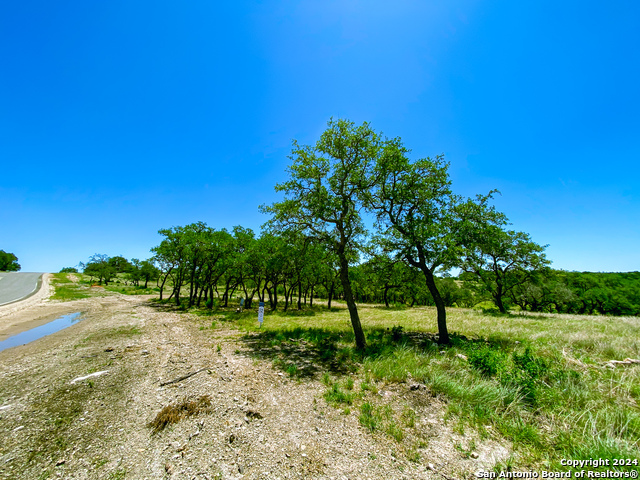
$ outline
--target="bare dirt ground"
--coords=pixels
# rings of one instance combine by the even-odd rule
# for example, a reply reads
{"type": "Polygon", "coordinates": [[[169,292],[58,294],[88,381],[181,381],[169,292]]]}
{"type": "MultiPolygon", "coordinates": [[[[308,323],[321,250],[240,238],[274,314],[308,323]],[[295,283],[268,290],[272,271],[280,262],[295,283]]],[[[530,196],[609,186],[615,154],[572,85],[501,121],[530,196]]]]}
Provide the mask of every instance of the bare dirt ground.
{"type": "Polygon", "coordinates": [[[412,435],[423,440],[412,448],[383,433],[372,433],[359,423],[357,408],[349,413],[327,404],[322,394],[328,389],[319,379],[292,380],[254,352],[242,334],[228,325],[209,330],[210,320],[164,310],[141,297],[107,293],[103,295],[69,302],[46,301],[46,295],[33,296],[27,305],[14,305],[11,311],[0,312],[0,329],[73,312],[83,312],[84,320],[68,328],[27,345],[0,351],[0,478],[131,479],[173,478],[178,479],[266,479],[289,478],[363,479],[471,479],[475,471],[486,470],[509,455],[508,449],[492,440],[481,440],[472,432],[461,433],[444,419],[445,404],[424,390],[411,390],[408,384],[378,384],[369,401],[400,411],[409,407],[417,413],[412,435]],[[204,398],[210,402],[204,411],[154,433],[148,425],[165,406],[204,398]],[[198,374],[172,384],[160,385],[202,369],[198,374]]]}

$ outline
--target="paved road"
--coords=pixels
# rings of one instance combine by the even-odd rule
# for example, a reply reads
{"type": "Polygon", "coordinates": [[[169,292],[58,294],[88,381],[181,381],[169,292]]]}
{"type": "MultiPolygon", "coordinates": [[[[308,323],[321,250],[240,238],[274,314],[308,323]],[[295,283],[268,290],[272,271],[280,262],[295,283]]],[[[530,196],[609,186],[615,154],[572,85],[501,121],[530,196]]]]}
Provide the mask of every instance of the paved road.
{"type": "Polygon", "coordinates": [[[41,278],[44,273],[20,272],[0,272],[0,305],[14,302],[31,295],[37,291],[41,285],[41,278]]]}

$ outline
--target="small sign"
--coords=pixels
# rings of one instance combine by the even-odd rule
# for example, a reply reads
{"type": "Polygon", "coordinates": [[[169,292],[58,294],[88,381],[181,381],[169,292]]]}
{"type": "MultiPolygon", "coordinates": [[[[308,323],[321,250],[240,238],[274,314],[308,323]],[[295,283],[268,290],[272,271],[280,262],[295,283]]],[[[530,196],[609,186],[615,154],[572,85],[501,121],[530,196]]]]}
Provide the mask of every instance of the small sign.
{"type": "Polygon", "coordinates": [[[261,328],[263,323],[264,309],[264,302],[259,302],[258,316],[258,320],[260,325],[261,328]]]}
{"type": "Polygon", "coordinates": [[[243,307],[245,302],[244,298],[242,298],[244,297],[240,298],[240,306],[243,307]]]}

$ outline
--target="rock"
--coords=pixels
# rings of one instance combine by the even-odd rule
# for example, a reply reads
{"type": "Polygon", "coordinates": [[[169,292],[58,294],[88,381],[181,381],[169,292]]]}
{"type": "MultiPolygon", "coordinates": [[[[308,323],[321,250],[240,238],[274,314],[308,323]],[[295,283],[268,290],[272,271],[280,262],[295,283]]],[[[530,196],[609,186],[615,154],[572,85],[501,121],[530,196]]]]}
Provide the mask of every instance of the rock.
{"type": "Polygon", "coordinates": [[[246,412],[246,416],[250,419],[262,419],[263,417],[263,415],[256,411],[248,410],[246,412]]]}
{"type": "Polygon", "coordinates": [[[105,374],[108,373],[108,370],[104,370],[106,371],[101,371],[90,374],[82,377],[78,377],[71,381],[70,384],[74,384],[74,383],[88,379],[93,377],[97,377],[105,374]]]}
{"type": "Polygon", "coordinates": [[[62,465],[66,463],[66,460],[62,459],[60,459],[56,462],[56,466],[58,466],[62,465]]]}
{"type": "Polygon", "coordinates": [[[414,391],[421,390],[426,390],[426,385],[419,383],[414,383],[409,386],[410,390],[414,391]]]}
{"type": "Polygon", "coordinates": [[[472,452],[470,455],[471,458],[476,459],[479,457],[479,454],[475,452],[472,452]]]}
{"type": "Polygon", "coordinates": [[[456,357],[466,361],[468,359],[467,356],[464,355],[459,353],[460,354],[456,354],[456,357]]]}

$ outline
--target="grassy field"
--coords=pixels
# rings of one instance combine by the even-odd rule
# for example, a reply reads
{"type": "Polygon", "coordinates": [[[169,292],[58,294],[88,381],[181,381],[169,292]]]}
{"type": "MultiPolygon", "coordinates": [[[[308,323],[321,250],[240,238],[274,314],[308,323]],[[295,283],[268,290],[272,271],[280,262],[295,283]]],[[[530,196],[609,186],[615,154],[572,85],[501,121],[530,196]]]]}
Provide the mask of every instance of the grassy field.
{"type": "MultiPolygon", "coordinates": [[[[446,347],[435,344],[435,310],[429,307],[388,309],[375,306],[359,306],[368,344],[365,352],[355,352],[348,312],[342,308],[266,313],[262,329],[258,327],[256,311],[199,311],[207,320],[201,330],[214,330],[223,323],[236,326],[245,332],[245,342],[252,355],[269,359],[291,376],[303,381],[307,377],[320,378],[327,386],[325,400],[348,414],[355,411],[363,425],[372,431],[385,432],[400,441],[416,418],[410,409],[394,413],[370,401],[379,384],[405,382],[415,384],[447,402],[447,420],[461,431],[472,430],[481,436],[511,441],[516,454],[502,468],[525,466],[561,470],[560,460],[599,458],[640,460],[640,364],[609,364],[610,360],[640,359],[640,319],[636,317],[577,316],[549,314],[489,315],[466,309],[450,309],[447,316],[453,344],[446,347]]],[[[622,470],[637,469],[635,464],[616,467],[622,470]]]]}
{"type": "Polygon", "coordinates": [[[73,277],[66,273],[56,273],[51,280],[51,283],[55,289],[54,293],[50,298],[54,300],[68,301],[90,297],[89,285],[88,282],[75,281],[71,280],[74,278],[78,279],[83,276],[80,274],[72,274],[76,276],[73,277]]]}
{"type": "Polygon", "coordinates": [[[55,292],[51,298],[55,300],[67,301],[85,298],[107,291],[130,295],[145,295],[156,294],[160,291],[152,282],[147,289],[143,285],[137,286],[123,283],[126,281],[121,277],[116,277],[107,286],[102,285],[98,286],[96,282],[93,282],[90,276],[79,273],[57,273],[53,275],[52,284],[55,288],[55,292]]]}
{"type": "MultiPolygon", "coordinates": [[[[348,312],[341,305],[329,311],[321,306],[299,310],[266,312],[263,327],[259,329],[255,310],[236,313],[235,308],[190,310],[200,316],[202,332],[215,338],[215,330],[222,325],[240,329],[248,354],[270,361],[288,375],[301,381],[310,377],[321,379],[326,385],[325,400],[347,415],[356,414],[362,425],[373,433],[389,435],[402,444],[410,457],[423,440],[414,436],[415,412],[410,408],[394,411],[377,401],[376,390],[383,385],[406,382],[425,389],[425,394],[440,398],[447,403],[446,420],[460,432],[472,432],[481,438],[505,439],[513,445],[514,456],[496,469],[523,467],[562,470],[560,459],[628,459],[640,461],[640,364],[614,364],[611,360],[640,359],[640,318],[549,314],[491,314],[469,309],[448,309],[448,323],[452,344],[444,347],[437,344],[435,334],[435,309],[429,307],[411,308],[387,308],[371,305],[360,305],[359,310],[369,346],[363,353],[355,351],[348,312]]],[[[106,289],[90,289],[87,277],[56,274],[56,298],[65,300],[79,298],[106,289]]],[[[154,289],[112,284],[106,290],[128,294],[153,293],[154,289]]],[[[635,470],[636,464],[615,467],[622,470],[635,470]]],[[[471,446],[461,446],[461,451],[470,452],[471,446]]]]}

